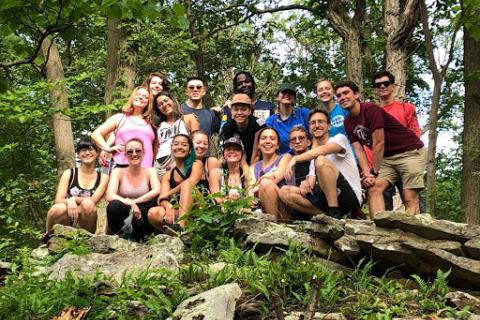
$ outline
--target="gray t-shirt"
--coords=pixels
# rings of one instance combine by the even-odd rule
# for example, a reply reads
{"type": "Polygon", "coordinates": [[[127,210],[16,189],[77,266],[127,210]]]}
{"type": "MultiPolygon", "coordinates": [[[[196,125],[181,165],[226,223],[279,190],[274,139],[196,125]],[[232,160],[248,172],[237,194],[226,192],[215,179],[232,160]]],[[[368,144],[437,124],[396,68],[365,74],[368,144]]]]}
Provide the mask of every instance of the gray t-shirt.
{"type": "Polygon", "coordinates": [[[181,106],[182,112],[184,114],[195,114],[198,118],[201,130],[205,132],[210,138],[213,132],[214,133],[219,131],[220,123],[220,119],[216,116],[212,110],[206,108],[196,109],[189,107],[185,101],[181,106]]]}

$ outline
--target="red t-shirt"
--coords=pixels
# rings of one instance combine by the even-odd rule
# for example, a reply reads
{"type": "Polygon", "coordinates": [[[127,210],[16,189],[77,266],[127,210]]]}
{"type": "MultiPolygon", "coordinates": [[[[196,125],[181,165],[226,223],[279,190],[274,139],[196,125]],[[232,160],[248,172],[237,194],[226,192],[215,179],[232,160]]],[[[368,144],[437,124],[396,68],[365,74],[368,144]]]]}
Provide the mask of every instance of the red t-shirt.
{"type": "Polygon", "coordinates": [[[415,106],[409,103],[406,103],[396,100],[391,103],[382,107],[384,110],[391,115],[399,122],[404,126],[412,130],[419,138],[421,133],[417,118],[415,106]]]}
{"type": "Polygon", "coordinates": [[[400,124],[396,119],[374,103],[367,102],[360,104],[360,111],[359,115],[354,117],[351,113],[345,118],[344,123],[345,129],[351,143],[358,142],[372,149],[373,145],[372,134],[375,130],[383,128],[385,140],[384,149],[384,156],[387,157],[408,151],[422,148],[424,143],[416,136],[414,132],[400,124]]]}

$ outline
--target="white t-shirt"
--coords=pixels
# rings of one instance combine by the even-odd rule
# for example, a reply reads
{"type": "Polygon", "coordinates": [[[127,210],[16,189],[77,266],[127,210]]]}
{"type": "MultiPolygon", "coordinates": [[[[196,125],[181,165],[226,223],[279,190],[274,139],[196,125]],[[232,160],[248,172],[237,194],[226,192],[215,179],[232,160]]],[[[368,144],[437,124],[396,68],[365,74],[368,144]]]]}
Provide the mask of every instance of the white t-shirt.
{"type": "MultiPolygon", "coordinates": [[[[362,195],[360,177],[354,154],[350,144],[346,136],[340,133],[334,136],[335,137],[330,137],[327,143],[335,143],[342,147],[345,152],[341,153],[331,154],[326,155],[325,157],[332,162],[339,171],[344,177],[351,187],[355,194],[359,202],[362,203],[362,195]]],[[[311,160],[309,170],[308,176],[315,175],[315,169],[314,160],[311,160]]]]}
{"type": "Polygon", "coordinates": [[[157,153],[156,158],[157,159],[167,156],[171,154],[171,146],[174,136],[181,133],[184,134],[189,135],[185,122],[180,118],[175,121],[171,126],[166,121],[162,122],[157,130],[157,135],[159,144],[159,148],[157,153]]]}

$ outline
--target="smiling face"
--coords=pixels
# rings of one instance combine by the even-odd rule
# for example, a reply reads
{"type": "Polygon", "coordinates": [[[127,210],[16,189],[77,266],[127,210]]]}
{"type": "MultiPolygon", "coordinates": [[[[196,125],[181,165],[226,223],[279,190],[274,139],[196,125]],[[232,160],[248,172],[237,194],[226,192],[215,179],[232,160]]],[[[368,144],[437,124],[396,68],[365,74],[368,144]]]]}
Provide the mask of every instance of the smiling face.
{"type": "Polygon", "coordinates": [[[325,114],[320,112],[316,112],[310,117],[309,124],[309,128],[310,132],[315,139],[320,139],[327,135],[330,127],[328,122],[328,118],[325,114]]]}
{"type": "Polygon", "coordinates": [[[359,96],[361,95],[357,92],[354,92],[350,87],[346,86],[342,87],[337,88],[336,93],[337,100],[343,109],[345,109],[350,112],[355,107],[358,102],[359,96]]]}
{"type": "Polygon", "coordinates": [[[224,150],[223,155],[224,158],[227,163],[238,163],[241,161],[243,153],[241,147],[232,144],[230,145],[225,146],[224,150]]]}
{"type": "Polygon", "coordinates": [[[208,137],[206,134],[202,133],[196,133],[192,138],[194,148],[196,155],[198,159],[203,159],[206,155],[208,150],[209,144],[208,137]]]}
{"type": "Polygon", "coordinates": [[[233,120],[240,126],[246,126],[248,123],[248,118],[252,112],[251,106],[243,104],[235,104],[231,106],[231,112],[233,120]]]}
{"type": "Polygon", "coordinates": [[[157,107],[160,112],[166,116],[170,115],[174,110],[174,102],[170,97],[163,95],[161,95],[157,97],[156,101],[157,107]]]}
{"type": "Polygon", "coordinates": [[[258,145],[260,152],[264,155],[271,154],[275,154],[279,148],[279,138],[277,134],[274,130],[270,129],[266,129],[261,132],[259,139],[258,145]]]}
{"type": "Polygon", "coordinates": [[[143,152],[144,152],[142,143],[136,140],[132,140],[128,142],[127,143],[125,147],[125,155],[129,163],[129,165],[140,165],[142,161],[143,157],[143,152]]]}
{"type": "Polygon", "coordinates": [[[92,146],[88,146],[90,147],[84,147],[79,149],[77,153],[78,153],[78,156],[82,164],[85,164],[95,162],[98,154],[96,149],[92,146]]]}
{"type": "Polygon", "coordinates": [[[149,89],[152,94],[152,95],[156,95],[161,92],[163,91],[163,79],[157,76],[153,76],[149,84],[149,89]]]}
{"type": "Polygon", "coordinates": [[[194,79],[187,82],[186,93],[190,100],[194,101],[198,101],[202,99],[205,95],[206,93],[206,89],[202,80],[194,79]]]}
{"type": "Polygon", "coordinates": [[[295,154],[300,154],[306,152],[310,144],[310,140],[309,140],[306,132],[302,130],[295,130],[290,133],[290,148],[293,150],[295,154]]]}
{"type": "Polygon", "coordinates": [[[147,107],[149,100],[149,91],[144,88],[139,88],[136,92],[135,96],[134,97],[132,105],[134,109],[136,108],[140,109],[144,109],[147,107]]]}
{"type": "Polygon", "coordinates": [[[316,90],[316,98],[325,104],[333,100],[334,96],[334,92],[333,87],[331,82],[327,80],[325,80],[317,83],[316,90]]]}
{"type": "Polygon", "coordinates": [[[188,138],[184,136],[180,135],[176,136],[175,136],[172,142],[171,148],[173,157],[177,159],[184,159],[188,157],[190,150],[190,146],[188,138]]]}

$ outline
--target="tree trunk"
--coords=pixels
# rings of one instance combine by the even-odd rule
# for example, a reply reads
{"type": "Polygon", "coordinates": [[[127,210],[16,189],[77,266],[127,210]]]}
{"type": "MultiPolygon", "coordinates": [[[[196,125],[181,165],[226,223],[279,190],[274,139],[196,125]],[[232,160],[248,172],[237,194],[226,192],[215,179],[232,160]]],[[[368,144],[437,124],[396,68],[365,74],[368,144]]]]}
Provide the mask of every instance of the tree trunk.
{"type": "Polygon", "coordinates": [[[356,83],[359,88],[361,93],[363,93],[363,76],[362,55],[360,35],[354,28],[349,30],[348,34],[344,40],[346,53],[346,64],[347,78],[356,83]]]}
{"type": "MultiPolygon", "coordinates": [[[[69,108],[68,96],[65,84],[58,81],[65,80],[64,72],[58,49],[55,40],[51,40],[47,37],[43,42],[41,46],[42,53],[46,61],[46,78],[49,83],[55,83],[53,87],[49,89],[51,107],[56,109],[65,110],[69,108]]],[[[75,166],[75,154],[73,142],[73,133],[70,118],[61,112],[57,112],[53,114],[52,124],[54,135],[54,139],[58,170],[58,174],[62,174],[65,170],[75,166]]]]}
{"type": "Polygon", "coordinates": [[[460,216],[460,221],[473,224],[480,224],[480,93],[480,61],[477,56],[480,51],[480,41],[472,38],[468,29],[464,27],[464,70],[465,92],[464,122],[463,141],[463,154],[462,161],[463,165],[462,174],[462,187],[461,198],[462,212],[460,216]]]}
{"type": "Polygon", "coordinates": [[[428,136],[427,165],[427,189],[429,195],[427,201],[427,211],[434,215],[436,206],[435,200],[436,168],[436,151],[438,132],[437,134],[438,117],[440,106],[440,96],[441,92],[442,80],[434,81],[434,86],[428,124],[429,131],[428,136]]]}
{"type": "Polygon", "coordinates": [[[105,84],[104,103],[107,105],[112,103],[114,99],[114,93],[119,76],[119,70],[120,58],[119,54],[120,50],[120,44],[122,36],[122,32],[119,28],[119,20],[115,19],[108,19],[107,24],[107,56],[106,69],[105,84]]]}
{"type": "Polygon", "coordinates": [[[384,5],[384,30],[386,37],[386,69],[392,73],[395,77],[396,86],[395,97],[399,100],[405,99],[406,83],[407,46],[412,34],[413,30],[418,20],[418,14],[416,14],[418,5],[418,0],[407,0],[403,11],[401,11],[401,2],[397,0],[385,0],[384,5]]]}
{"type": "Polygon", "coordinates": [[[134,44],[129,44],[129,42],[125,41],[122,55],[125,59],[122,59],[122,76],[124,83],[124,87],[127,92],[128,93],[132,92],[135,87],[135,80],[137,75],[138,55],[138,44],[132,43],[134,44]]]}

